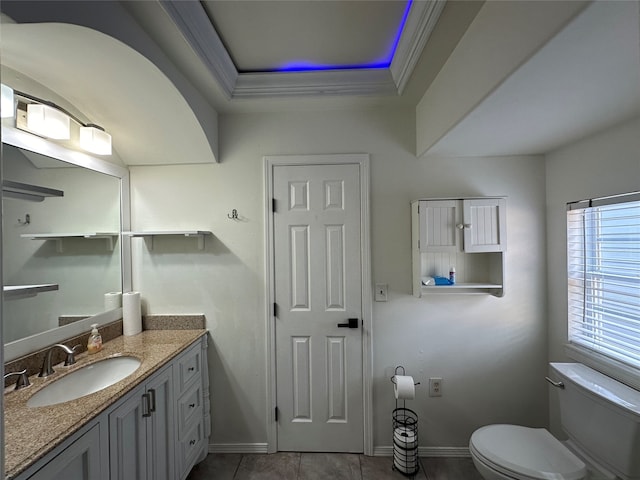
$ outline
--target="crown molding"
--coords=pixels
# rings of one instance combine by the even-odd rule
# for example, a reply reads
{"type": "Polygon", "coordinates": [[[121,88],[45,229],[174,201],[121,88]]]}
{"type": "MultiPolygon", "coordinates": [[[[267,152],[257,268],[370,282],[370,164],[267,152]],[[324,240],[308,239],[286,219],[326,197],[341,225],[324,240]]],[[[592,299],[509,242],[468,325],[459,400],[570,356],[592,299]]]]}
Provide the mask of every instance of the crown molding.
{"type": "Polygon", "coordinates": [[[227,98],[231,98],[238,77],[238,73],[232,60],[201,3],[197,1],[161,0],[162,7],[177,27],[193,50],[199,56],[203,63],[217,81],[227,98]]]}
{"type": "Polygon", "coordinates": [[[233,92],[233,98],[251,98],[264,97],[324,95],[368,95],[375,94],[394,95],[398,92],[388,69],[354,69],[352,70],[334,70],[303,72],[282,72],[249,74],[240,74],[233,92]]]}
{"type": "Polygon", "coordinates": [[[402,93],[445,5],[446,0],[413,1],[390,68],[368,69],[341,69],[321,71],[291,72],[239,73],[200,1],[161,0],[161,5],[191,47],[215,79],[228,99],[239,98],[257,98],[291,96],[354,95],[398,95],[402,93]]]}
{"type": "Polygon", "coordinates": [[[398,95],[402,94],[407,83],[432,32],[446,3],[446,0],[436,0],[432,1],[413,1],[401,36],[389,69],[396,85],[398,95]]]}

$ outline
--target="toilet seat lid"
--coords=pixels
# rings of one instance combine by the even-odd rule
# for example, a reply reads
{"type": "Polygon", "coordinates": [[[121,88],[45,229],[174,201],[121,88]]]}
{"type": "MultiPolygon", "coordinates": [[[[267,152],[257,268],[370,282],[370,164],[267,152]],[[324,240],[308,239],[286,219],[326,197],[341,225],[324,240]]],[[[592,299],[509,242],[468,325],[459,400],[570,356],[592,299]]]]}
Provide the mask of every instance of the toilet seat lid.
{"type": "Polygon", "coordinates": [[[495,467],[522,476],[534,479],[581,480],[587,475],[586,465],[546,430],[541,428],[532,428],[513,425],[489,425],[476,430],[471,437],[470,448],[495,467]]]}

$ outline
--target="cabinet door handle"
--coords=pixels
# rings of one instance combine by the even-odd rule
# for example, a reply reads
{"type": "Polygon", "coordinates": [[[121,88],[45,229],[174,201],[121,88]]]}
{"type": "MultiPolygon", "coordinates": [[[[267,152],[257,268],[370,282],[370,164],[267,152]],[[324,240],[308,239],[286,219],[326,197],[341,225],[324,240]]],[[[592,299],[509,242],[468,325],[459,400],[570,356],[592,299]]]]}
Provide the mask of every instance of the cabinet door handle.
{"type": "Polygon", "coordinates": [[[151,416],[150,405],[150,394],[146,393],[142,395],[143,401],[143,417],[149,417],[151,416]]]}
{"type": "Polygon", "coordinates": [[[189,445],[193,446],[194,445],[196,444],[196,440],[194,439],[192,439],[189,443],[189,445]]]}
{"type": "Polygon", "coordinates": [[[191,366],[193,367],[188,367],[187,371],[188,370],[190,372],[195,371],[195,367],[191,366]]]}
{"type": "Polygon", "coordinates": [[[149,412],[152,413],[156,411],[156,394],[155,389],[150,389],[149,388],[148,393],[150,397],[150,405],[149,412]]]}
{"type": "Polygon", "coordinates": [[[189,408],[194,408],[195,407],[195,403],[191,403],[190,405],[189,403],[189,408]]]}

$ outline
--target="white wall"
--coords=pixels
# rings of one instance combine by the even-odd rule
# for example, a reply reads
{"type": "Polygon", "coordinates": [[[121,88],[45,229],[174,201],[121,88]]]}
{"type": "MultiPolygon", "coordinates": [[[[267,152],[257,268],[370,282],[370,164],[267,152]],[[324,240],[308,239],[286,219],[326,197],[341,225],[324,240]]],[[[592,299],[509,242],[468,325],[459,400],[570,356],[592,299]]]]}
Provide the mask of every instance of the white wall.
{"type": "Polygon", "coordinates": [[[412,152],[415,144],[412,110],[367,110],[363,111],[230,115],[220,117],[221,164],[213,165],[138,167],[131,168],[133,228],[201,228],[215,232],[204,251],[196,251],[194,239],[158,239],[150,253],[143,241],[134,239],[134,288],[142,291],[148,313],[204,312],[211,333],[210,362],[213,412],[213,444],[249,444],[266,442],[266,350],[264,302],[264,258],[263,155],[284,154],[370,153],[371,157],[371,233],[373,281],[389,284],[389,302],[374,304],[373,346],[374,356],[374,446],[391,446],[391,414],[394,404],[390,377],[395,366],[401,364],[421,383],[417,399],[408,405],[419,413],[421,447],[466,447],[472,429],[489,422],[511,422],[544,427],[547,422],[546,373],[544,174],[544,161],[540,158],[417,159],[412,152]],[[506,264],[506,296],[501,299],[484,296],[411,297],[410,201],[420,196],[508,195],[508,248],[506,264]],[[428,376],[444,376],[444,397],[429,400],[426,387],[428,376]],[[227,220],[227,213],[236,207],[242,221],[227,220]]]}
{"type": "MultiPolygon", "coordinates": [[[[564,353],[564,345],[567,339],[566,231],[566,206],[567,202],[640,190],[640,117],[594,135],[546,155],[546,173],[547,195],[546,218],[547,218],[548,282],[549,361],[571,361],[564,353]]],[[[552,391],[551,398],[552,425],[554,432],[559,435],[555,398],[552,391]]]]}

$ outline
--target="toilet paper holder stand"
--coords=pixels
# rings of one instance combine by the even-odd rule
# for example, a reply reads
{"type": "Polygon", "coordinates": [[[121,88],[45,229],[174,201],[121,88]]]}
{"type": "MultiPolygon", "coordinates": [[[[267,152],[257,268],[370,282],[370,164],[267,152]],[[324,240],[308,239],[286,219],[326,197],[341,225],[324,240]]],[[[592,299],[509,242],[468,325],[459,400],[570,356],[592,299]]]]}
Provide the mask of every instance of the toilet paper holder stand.
{"type": "MultiPolygon", "coordinates": [[[[416,413],[406,407],[406,399],[402,399],[402,407],[398,407],[398,400],[396,397],[395,408],[392,414],[393,452],[393,460],[392,469],[408,477],[414,478],[420,467],[418,459],[418,418],[416,413]]],[[[396,386],[395,375],[405,375],[406,373],[404,366],[397,366],[390,381],[396,386]]],[[[420,382],[414,383],[419,386],[420,382]]]]}

